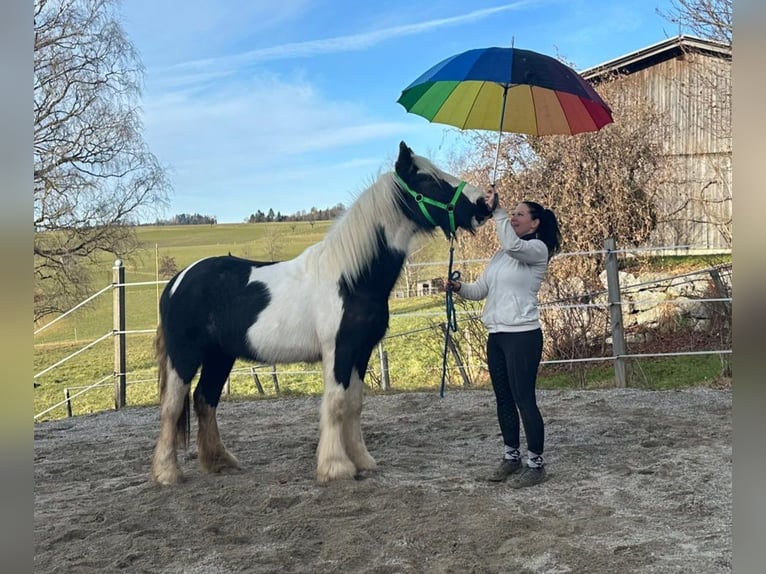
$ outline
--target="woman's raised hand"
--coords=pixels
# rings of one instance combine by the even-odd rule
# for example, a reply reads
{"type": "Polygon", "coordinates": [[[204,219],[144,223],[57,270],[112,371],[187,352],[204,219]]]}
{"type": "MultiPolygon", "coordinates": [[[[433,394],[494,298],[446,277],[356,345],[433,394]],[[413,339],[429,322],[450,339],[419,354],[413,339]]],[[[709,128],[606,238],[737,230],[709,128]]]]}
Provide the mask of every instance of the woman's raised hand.
{"type": "Polygon", "coordinates": [[[499,202],[499,198],[496,192],[495,185],[491,184],[485,192],[485,202],[489,209],[493,211],[497,207],[499,202]]]}

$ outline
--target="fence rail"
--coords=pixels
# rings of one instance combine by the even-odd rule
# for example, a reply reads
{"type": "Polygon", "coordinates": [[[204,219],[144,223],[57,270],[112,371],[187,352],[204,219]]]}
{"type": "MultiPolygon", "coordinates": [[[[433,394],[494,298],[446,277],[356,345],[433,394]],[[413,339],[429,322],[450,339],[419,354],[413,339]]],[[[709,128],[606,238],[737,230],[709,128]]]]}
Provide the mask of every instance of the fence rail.
{"type": "MultiPolygon", "coordinates": [[[[713,268],[664,277],[625,286],[620,285],[616,255],[636,250],[618,250],[614,241],[607,239],[604,250],[574,254],[561,254],[556,257],[576,255],[604,256],[607,275],[607,290],[559,300],[542,302],[540,309],[590,309],[599,308],[608,311],[610,321],[608,333],[612,340],[612,355],[543,360],[540,365],[580,364],[590,362],[613,362],[615,370],[615,383],[619,388],[626,385],[625,360],[639,358],[715,354],[723,356],[732,353],[730,348],[663,353],[627,353],[623,322],[625,310],[633,302],[623,299],[623,295],[637,289],[682,280],[708,272],[721,293],[723,289],[719,270],[713,268]],[[606,295],[608,301],[595,304],[592,299],[606,295]],[[567,303],[573,299],[590,302],[567,303]]],[[[83,306],[109,291],[113,292],[113,330],[87,343],[81,348],[33,375],[35,387],[41,378],[86,351],[110,338],[114,340],[114,370],[92,385],[68,387],[64,389],[65,399],[34,415],[34,421],[62,406],[66,406],[68,417],[72,412],[72,400],[100,387],[114,384],[114,408],[119,409],[126,405],[126,389],[129,384],[146,383],[154,379],[129,381],[126,365],[127,349],[127,335],[142,335],[155,333],[156,329],[126,329],[126,289],[142,286],[167,284],[167,280],[155,281],[126,282],[125,269],[121,261],[117,260],[113,266],[113,282],[57,318],[34,331],[36,335],[83,306]]],[[[279,377],[304,375],[321,376],[321,369],[285,369],[278,371],[275,365],[256,365],[233,369],[230,377],[249,376],[258,394],[263,395],[265,391],[260,378],[264,369],[268,369],[275,392],[280,393],[279,377]]],[[[384,346],[386,341],[437,329],[439,324],[435,323],[427,327],[387,334],[378,348],[378,374],[371,365],[369,372],[378,377],[380,386],[384,390],[390,388],[390,371],[388,354],[384,346]]],[[[448,369],[458,372],[465,386],[471,384],[470,371],[487,366],[464,358],[454,346],[450,350],[455,366],[448,369]]],[[[721,296],[677,301],[679,305],[690,303],[719,303],[730,306],[732,297],[721,296]]],[[[437,317],[445,312],[413,312],[409,313],[392,313],[391,317],[437,317]]],[[[678,251],[677,247],[667,248],[648,248],[643,250],[660,253],[666,250],[678,251]]],[[[473,311],[455,310],[458,316],[476,317],[473,311]]],[[[418,263],[411,266],[435,266],[439,263],[418,263]]],[[[457,262],[471,263],[488,261],[476,259],[457,262]]],[[[228,380],[223,392],[228,393],[230,384],[228,380]]]]}

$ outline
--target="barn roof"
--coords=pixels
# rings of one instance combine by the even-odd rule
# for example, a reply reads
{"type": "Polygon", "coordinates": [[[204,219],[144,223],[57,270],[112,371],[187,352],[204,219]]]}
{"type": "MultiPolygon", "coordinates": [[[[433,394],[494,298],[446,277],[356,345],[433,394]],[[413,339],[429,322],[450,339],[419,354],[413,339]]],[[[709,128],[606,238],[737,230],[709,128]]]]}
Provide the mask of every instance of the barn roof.
{"type": "Polygon", "coordinates": [[[682,55],[688,52],[702,53],[716,57],[727,59],[731,59],[732,53],[730,45],[711,40],[685,35],[680,35],[657,43],[609,61],[590,68],[579,73],[586,79],[596,83],[613,73],[630,74],[653,66],[665,61],[682,55]]]}

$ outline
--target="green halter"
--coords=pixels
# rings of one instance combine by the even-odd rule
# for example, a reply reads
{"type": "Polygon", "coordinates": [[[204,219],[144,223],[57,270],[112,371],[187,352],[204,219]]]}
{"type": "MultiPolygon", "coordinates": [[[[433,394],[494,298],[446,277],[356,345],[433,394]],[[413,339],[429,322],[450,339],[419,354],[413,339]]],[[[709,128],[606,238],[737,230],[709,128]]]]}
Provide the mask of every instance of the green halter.
{"type": "Polygon", "coordinates": [[[426,197],[421,193],[416,192],[410,188],[407,184],[399,175],[395,173],[396,179],[399,185],[413,197],[417,203],[424,217],[435,227],[440,227],[428,212],[425,203],[446,210],[448,213],[450,229],[449,233],[445,232],[446,238],[454,237],[456,230],[454,216],[454,209],[458,199],[466,183],[465,181],[461,181],[456,189],[454,196],[448,204],[443,203],[430,198],[426,197]]]}

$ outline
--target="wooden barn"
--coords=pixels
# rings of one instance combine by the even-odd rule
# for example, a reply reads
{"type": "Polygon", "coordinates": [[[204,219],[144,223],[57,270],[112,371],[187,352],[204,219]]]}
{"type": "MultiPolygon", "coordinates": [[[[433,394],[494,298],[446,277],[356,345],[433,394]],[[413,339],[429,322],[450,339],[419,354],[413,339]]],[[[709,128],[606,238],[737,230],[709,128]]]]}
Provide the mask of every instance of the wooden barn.
{"type": "Polygon", "coordinates": [[[618,97],[649,101],[666,119],[664,133],[659,143],[668,168],[659,211],[662,216],[651,244],[661,246],[688,246],[695,252],[718,252],[731,249],[732,208],[731,67],[732,55],[731,46],[713,41],[682,35],[652,45],[581,72],[584,77],[597,87],[599,83],[609,81],[619,82],[618,97]]]}

